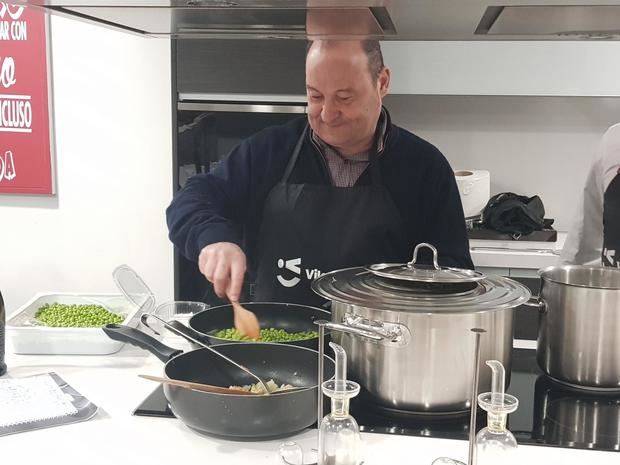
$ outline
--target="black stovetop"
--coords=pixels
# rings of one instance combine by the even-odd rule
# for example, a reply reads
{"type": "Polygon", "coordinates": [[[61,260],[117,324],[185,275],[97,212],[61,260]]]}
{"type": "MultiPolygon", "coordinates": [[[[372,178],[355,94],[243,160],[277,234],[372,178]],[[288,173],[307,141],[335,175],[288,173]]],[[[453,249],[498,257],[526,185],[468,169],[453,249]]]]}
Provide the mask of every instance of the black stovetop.
{"type": "MultiPolygon", "coordinates": [[[[620,451],[620,393],[604,394],[588,391],[578,391],[559,384],[546,377],[537,366],[534,349],[514,349],[511,382],[507,392],[519,398],[519,409],[508,417],[508,427],[515,436],[519,444],[538,445],[609,451],[620,451]]],[[[351,412],[363,432],[405,435],[467,440],[469,435],[469,414],[458,416],[417,416],[383,411],[366,401],[362,396],[351,401],[351,412]]],[[[160,386],[135,409],[134,415],[174,417],[170,409],[160,386]]],[[[486,425],[485,412],[478,410],[477,430],[486,425]]]]}

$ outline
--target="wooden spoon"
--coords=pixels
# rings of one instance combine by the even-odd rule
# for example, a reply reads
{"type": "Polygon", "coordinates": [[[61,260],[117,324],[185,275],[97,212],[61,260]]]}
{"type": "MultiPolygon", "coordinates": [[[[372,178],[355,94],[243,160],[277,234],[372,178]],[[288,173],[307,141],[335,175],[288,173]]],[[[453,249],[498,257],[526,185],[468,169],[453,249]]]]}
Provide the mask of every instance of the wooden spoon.
{"type": "Polygon", "coordinates": [[[205,384],[179,380],[143,374],[137,375],[142,378],[162,383],[176,386],[205,392],[240,395],[264,395],[247,391],[205,384]]]}
{"type": "Polygon", "coordinates": [[[231,302],[234,312],[234,327],[243,335],[255,340],[260,337],[260,324],[255,314],[241,306],[239,302],[231,302]]]}

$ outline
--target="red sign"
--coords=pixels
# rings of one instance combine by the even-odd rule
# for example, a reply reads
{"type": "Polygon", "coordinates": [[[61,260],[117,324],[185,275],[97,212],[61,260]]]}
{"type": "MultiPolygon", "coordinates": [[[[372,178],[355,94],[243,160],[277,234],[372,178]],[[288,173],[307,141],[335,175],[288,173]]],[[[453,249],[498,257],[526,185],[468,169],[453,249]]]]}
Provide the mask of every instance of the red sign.
{"type": "Polygon", "coordinates": [[[44,13],[36,9],[0,2],[0,193],[41,194],[53,194],[52,159],[51,154],[48,89],[48,69],[46,35],[46,17],[44,13]]]}

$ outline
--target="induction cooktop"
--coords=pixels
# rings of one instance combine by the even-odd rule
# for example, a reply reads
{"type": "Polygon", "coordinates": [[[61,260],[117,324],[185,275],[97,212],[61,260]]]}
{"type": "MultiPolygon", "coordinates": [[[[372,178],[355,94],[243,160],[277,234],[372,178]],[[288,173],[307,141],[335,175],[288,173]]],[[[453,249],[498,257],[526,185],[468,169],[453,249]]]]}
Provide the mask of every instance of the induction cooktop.
{"type": "MultiPolygon", "coordinates": [[[[507,392],[519,398],[519,409],[508,417],[508,427],[520,444],[612,451],[620,451],[620,393],[604,394],[591,391],[579,391],[557,383],[543,374],[536,363],[535,350],[527,349],[513,349],[513,363],[510,387],[507,392]]],[[[351,412],[363,432],[420,436],[439,438],[469,440],[469,414],[446,417],[428,415],[418,416],[376,407],[361,395],[351,401],[351,412]]],[[[174,417],[164,396],[163,390],[160,385],[134,410],[134,415],[165,417],[174,417]]],[[[479,409],[477,417],[477,430],[486,425],[485,412],[479,409]]]]}

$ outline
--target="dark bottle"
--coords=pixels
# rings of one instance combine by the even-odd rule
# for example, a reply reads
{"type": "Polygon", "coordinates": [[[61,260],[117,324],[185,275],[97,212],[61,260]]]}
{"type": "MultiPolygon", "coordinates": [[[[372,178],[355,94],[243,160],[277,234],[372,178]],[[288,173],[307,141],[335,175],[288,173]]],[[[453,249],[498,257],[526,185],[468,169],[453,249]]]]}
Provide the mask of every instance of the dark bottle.
{"type": "Polygon", "coordinates": [[[0,292],[0,376],[5,375],[7,368],[5,361],[4,363],[5,355],[5,310],[4,303],[2,298],[2,294],[0,292]]]}

